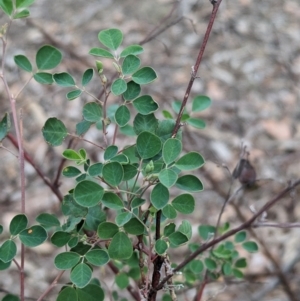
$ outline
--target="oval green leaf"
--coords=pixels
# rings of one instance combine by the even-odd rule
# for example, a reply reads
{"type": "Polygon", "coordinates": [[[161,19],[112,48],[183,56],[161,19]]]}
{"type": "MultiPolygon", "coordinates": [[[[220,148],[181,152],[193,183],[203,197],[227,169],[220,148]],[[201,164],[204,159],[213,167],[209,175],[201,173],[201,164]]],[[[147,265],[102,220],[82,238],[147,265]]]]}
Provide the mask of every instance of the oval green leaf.
{"type": "Polygon", "coordinates": [[[173,206],[169,204],[167,204],[162,210],[163,215],[169,219],[175,219],[177,217],[177,213],[173,206]]]}
{"type": "Polygon", "coordinates": [[[78,299],[77,292],[78,291],[74,289],[76,288],[70,287],[66,287],[60,291],[56,300],[57,301],[77,301],[78,299]]]}
{"type": "Polygon", "coordinates": [[[234,266],[237,268],[246,268],[247,266],[247,262],[246,258],[240,258],[235,262],[234,266]]]}
{"type": "Polygon", "coordinates": [[[247,235],[246,231],[241,231],[237,233],[236,232],[234,239],[234,240],[236,243],[240,243],[244,241],[245,241],[247,235]]]}
{"type": "Polygon", "coordinates": [[[76,124],[76,134],[80,136],[87,132],[88,131],[90,127],[93,123],[85,120],[82,120],[82,121],[76,124]]]}
{"type": "Polygon", "coordinates": [[[136,198],[134,198],[131,204],[131,208],[136,208],[142,206],[146,201],[146,199],[136,198]]]}
{"type": "Polygon", "coordinates": [[[90,281],[92,277],[92,271],[90,267],[87,264],[83,263],[79,263],[71,272],[70,276],[70,280],[79,288],[82,288],[86,286],[90,281]]]}
{"type": "Polygon", "coordinates": [[[104,193],[104,189],[98,184],[94,182],[87,180],[85,180],[78,183],[74,190],[74,198],[77,203],[82,206],[87,207],[91,207],[97,205],[101,200],[104,193]]]}
{"type": "Polygon", "coordinates": [[[232,273],[232,267],[230,263],[227,262],[223,264],[222,267],[222,273],[226,276],[230,276],[232,273]]]}
{"type": "Polygon", "coordinates": [[[150,67],[144,67],[136,71],[132,76],[132,80],[138,84],[142,85],[150,83],[156,79],[157,77],[156,72],[150,67]]]}
{"type": "Polygon", "coordinates": [[[159,153],[161,149],[162,145],[160,138],[153,134],[147,131],[143,131],[145,132],[140,133],[138,137],[137,138],[137,150],[142,159],[148,159],[153,157],[159,153]]]}
{"type": "Polygon", "coordinates": [[[187,236],[188,239],[191,239],[192,235],[192,227],[189,221],[185,220],[184,219],[178,229],[178,231],[182,233],[187,236]]]}
{"type": "Polygon", "coordinates": [[[170,169],[163,169],[159,174],[159,176],[158,177],[161,183],[168,188],[172,187],[176,182],[178,178],[178,176],[176,172],[170,169]]]}
{"type": "Polygon", "coordinates": [[[134,99],[139,96],[139,95],[141,91],[141,86],[133,81],[129,81],[127,84],[127,89],[123,94],[124,99],[127,101],[133,100],[134,99]]]}
{"type": "MultiPolygon", "coordinates": [[[[159,125],[156,131],[156,135],[160,138],[163,143],[168,139],[172,137],[172,133],[175,125],[175,120],[170,120],[171,119],[167,120],[161,120],[159,123],[159,125]]],[[[179,136],[177,133],[177,137],[179,136]]]]}
{"type": "Polygon", "coordinates": [[[204,159],[199,153],[195,152],[191,152],[187,154],[186,154],[179,159],[175,164],[176,167],[183,171],[188,171],[196,169],[201,167],[205,163],[204,159]]]}
{"type": "Polygon", "coordinates": [[[5,13],[10,16],[12,15],[13,9],[13,1],[11,0],[1,0],[0,2],[0,6],[5,13]]]}
{"type": "Polygon", "coordinates": [[[51,240],[52,244],[53,244],[58,247],[62,247],[62,246],[66,245],[71,238],[71,234],[63,231],[57,231],[52,235],[51,240]]]}
{"type": "Polygon", "coordinates": [[[138,219],[134,217],[135,218],[131,218],[125,225],[124,223],[124,229],[127,233],[135,235],[140,235],[144,233],[146,229],[145,228],[142,222],[138,219]]]}
{"type": "Polygon", "coordinates": [[[192,260],[189,265],[189,267],[193,273],[198,274],[202,272],[204,268],[204,265],[202,261],[200,260],[192,260]]]}
{"type": "Polygon", "coordinates": [[[109,160],[115,156],[117,155],[118,151],[118,147],[115,145],[111,145],[107,147],[104,153],[104,159],[105,161],[109,160]]]}
{"type": "Polygon", "coordinates": [[[162,154],[164,162],[168,165],[169,164],[176,160],[177,158],[180,154],[182,149],[182,144],[180,140],[174,138],[170,138],[166,140],[163,146],[163,150],[162,154]]]}
{"type": "Polygon", "coordinates": [[[125,80],[120,78],[118,79],[117,79],[112,83],[111,90],[113,94],[117,96],[122,94],[123,93],[127,90],[127,84],[125,80]]]}
{"type": "Polygon", "coordinates": [[[247,251],[250,253],[253,253],[258,251],[258,246],[256,242],[252,241],[249,241],[242,243],[242,247],[247,251]]]}
{"type": "Polygon", "coordinates": [[[132,215],[132,214],[133,213],[125,211],[127,212],[122,212],[117,215],[115,219],[117,226],[121,227],[131,219],[132,215]]]}
{"type": "Polygon", "coordinates": [[[175,231],[168,237],[170,242],[170,246],[173,248],[175,248],[186,243],[188,240],[187,236],[182,233],[183,232],[175,231]]]}
{"type": "Polygon", "coordinates": [[[29,60],[26,56],[22,55],[16,55],[15,57],[14,55],[14,60],[17,66],[19,67],[23,70],[28,72],[32,72],[32,66],[29,60]]]}
{"type": "Polygon", "coordinates": [[[122,164],[123,170],[125,165],[123,164],[128,164],[129,162],[129,161],[128,157],[123,154],[118,154],[120,155],[117,155],[110,160],[113,162],[118,162],[122,164]]]}
{"type": "Polygon", "coordinates": [[[169,198],[169,191],[165,186],[160,183],[156,184],[151,193],[150,197],[152,205],[157,209],[161,209],[167,205],[169,198]]]}
{"type": "Polygon", "coordinates": [[[129,284],[129,278],[127,274],[123,272],[124,273],[118,273],[120,274],[116,275],[115,279],[117,286],[121,289],[125,289],[129,284]]]}
{"type": "Polygon", "coordinates": [[[9,230],[12,236],[13,235],[17,235],[26,228],[28,224],[28,220],[26,216],[27,215],[21,214],[14,216],[11,222],[10,223],[9,230]]]}
{"type": "Polygon", "coordinates": [[[133,123],[134,127],[134,130],[137,135],[144,131],[146,131],[154,133],[156,130],[158,126],[158,121],[155,116],[154,114],[144,115],[138,113],[135,118],[133,123]]]}
{"type": "Polygon", "coordinates": [[[123,179],[123,181],[127,181],[131,179],[135,176],[136,176],[137,172],[137,167],[133,165],[129,164],[125,164],[127,165],[123,165],[124,174],[123,179]]]}
{"type": "Polygon", "coordinates": [[[49,118],[46,122],[42,130],[43,136],[47,143],[48,143],[54,146],[58,146],[62,144],[63,141],[67,135],[67,130],[65,126],[62,121],[61,121],[56,118],[49,118]]]}
{"type": "Polygon", "coordinates": [[[98,37],[99,40],[102,44],[110,49],[115,50],[119,47],[122,42],[123,38],[123,36],[122,32],[118,29],[110,28],[112,29],[103,30],[99,32],[98,37]]]}
{"type": "Polygon", "coordinates": [[[92,165],[88,168],[88,171],[89,175],[94,177],[100,175],[101,175],[103,166],[103,164],[99,162],[97,163],[96,163],[92,165]]]}
{"type": "Polygon", "coordinates": [[[122,64],[122,72],[124,75],[128,75],[134,73],[140,66],[140,59],[136,56],[131,54],[127,56],[126,56],[122,64]]]}
{"type": "Polygon", "coordinates": [[[155,244],[155,249],[156,253],[160,255],[164,255],[166,252],[168,248],[168,246],[167,242],[162,239],[158,239],[155,244]]]}
{"type": "Polygon", "coordinates": [[[125,126],[129,121],[130,119],[130,112],[126,105],[121,105],[117,110],[115,113],[115,119],[117,124],[121,127],[125,126]]]}
{"type": "Polygon", "coordinates": [[[46,45],[41,47],[38,51],[36,55],[36,64],[38,69],[41,70],[47,70],[52,69],[59,65],[61,61],[62,57],[62,55],[60,51],[54,47],[49,45],[46,45]]]}
{"type": "Polygon", "coordinates": [[[206,123],[201,119],[193,118],[189,118],[186,122],[190,125],[198,129],[204,129],[206,127],[206,123]]]}
{"type": "Polygon", "coordinates": [[[103,250],[96,249],[90,251],[85,254],[85,258],[86,258],[88,262],[96,266],[102,266],[108,263],[110,259],[108,254],[107,252],[103,250]]]}
{"type": "Polygon", "coordinates": [[[212,271],[216,269],[217,268],[217,264],[213,259],[209,258],[205,258],[204,262],[206,267],[207,267],[208,270],[212,271]]]}
{"type": "Polygon", "coordinates": [[[191,175],[185,175],[183,176],[178,178],[176,185],[179,189],[192,192],[198,192],[203,190],[203,185],[201,181],[195,176],[191,175]]]}
{"type": "Polygon", "coordinates": [[[95,102],[90,102],[86,104],[85,104],[83,108],[83,115],[84,119],[90,122],[96,122],[100,120],[101,120],[102,114],[102,106],[99,104],[95,102]]]}
{"type": "Polygon", "coordinates": [[[121,52],[120,57],[125,57],[132,54],[133,55],[137,55],[143,53],[144,50],[142,46],[138,45],[131,45],[127,47],[121,52]]]}
{"type": "Polygon", "coordinates": [[[47,213],[41,213],[36,217],[36,221],[42,225],[48,227],[59,227],[60,225],[60,223],[56,215],[47,213]]]}
{"type": "Polygon", "coordinates": [[[244,274],[238,269],[233,268],[232,271],[233,275],[237,278],[242,279],[244,278],[244,274]]]}
{"type": "Polygon", "coordinates": [[[62,154],[63,157],[69,160],[77,161],[82,159],[82,158],[79,153],[78,154],[75,150],[71,149],[66,149],[62,154]]]}
{"type": "Polygon", "coordinates": [[[108,51],[104,49],[100,48],[92,48],[89,52],[89,54],[96,56],[108,58],[114,58],[113,54],[112,54],[108,51]]]}
{"type": "Polygon", "coordinates": [[[93,78],[94,70],[92,68],[88,68],[90,69],[87,69],[84,73],[82,77],[81,84],[82,82],[82,86],[86,86],[92,79],[93,78]]]}
{"type": "Polygon", "coordinates": [[[199,112],[204,110],[209,107],[210,107],[211,103],[211,99],[208,97],[203,95],[199,95],[194,98],[192,104],[192,111],[195,112],[199,112]]]}
{"type": "Polygon", "coordinates": [[[9,268],[11,264],[11,261],[6,263],[4,263],[1,259],[0,262],[0,271],[5,270],[9,268]]]}
{"type": "Polygon", "coordinates": [[[123,260],[128,259],[132,256],[133,250],[132,244],[130,239],[128,237],[124,232],[120,232],[116,234],[115,234],[108,248],[109,257],[115,260],[123,260]]]}
{"type": "Polygon", "coordinates": [[[30,247],[35,247],[41,244],[46,240],[48,235],[47,234],[46,230],[43,227],[38,225],[35,225],[31,227],[22,231],[19,235],[19,237],[21,241],[25,246],[30,247]]]}
{"type": "Polygon", "coordinates": [[[179,212],[185,214],[191,214],[193,211],[194,213],[195,205],[195,201],[193,196],[189,194],[182,194],[178,196],[172,201],[172,203],[173,207],[179,212]]]}
{"type": "Polygon", "coordinates": [[[7,240],[1,245],[0,250],[0,261],[1,259],[4,263],[8,263],[9,262],[16,256],[17,252],[17,248],[15,242],[11,240],[7,240]]]}
{"type": "Polygon", "coordinates": [[[72,166],[68,166],[63,169],[62,174],[66,177],[70,178],[79,176],[81,173],[81,171],[77,168],[72,166]]]}
{"type": "Polygon", "coordinates": [[[34,74],[34,78],[38,83],[43,84],[49,84],[49,85],[53,83],[54,82],[52,74],[44,72],[38,72],[34,74]]]}
{"type": "Polygon", "coordinates": [[[85,223],[85,227],[90,230],[97,231],[99,224],[105,221],[106,219],[106,213],[103,211],[102,210],[99,205],[96,205],[96,206],[88,208],[88,213],[86,216],[85,223]]]}
{"type": "Polygon", "coordinates": [[[65,270],[73,268],[79,261],[81,257],[78,253],[72,252],[64,252],[57,255],[54,260],[54,263],[57,269],[61,270],[65,270]]]}
{"type": "Polygon", "coordinates": [[[217,229],[213,226],[209,225],[200,225],[198,228],[198,232],[200,236],[203,240],[207,240],[211,238],[214,234],[216,230],[217,229]]]}
{"type": "Polygon", "coordinates": [[[75,86],[75,81],[72,76],[68,73],[67,72],[63,72],[61,73],[57,73],[53,74],[53,78],[56,83],[60,86],[65,87],[70,87],[75,86]]]}
{"type": "Polygon", "coordinates": [[[101,201],[103,205],[110,209],[119,210],[124,208],[124,205],[121,199],[114,193],[110,192],[106,192],[103,196],[101,201]]]}
{"type": "Polygon", "coordinates": [[[119,232],[119,228],[116,224],[109,222],[102,222],[104,223],[100,223],[97,230],[97,233],[100,238],[107,239],[114,237],[115,234],[119,232]]]}
{"type": "MultiPolygon", "coordinates": [[[[105,296],[104,293],[103,289],[99,286],[94,284],[88,284],[88,285],[81,289],[77,289],[76,292],[77,290],[78,297],[80,301],[103,301],[105,296]]],[[[73,300],[71,301],[75,301],[77,300],[73,300]]],[[[64,301],[66,300],[61,300],[64,301]]]]}
{"type": "Polygon", "coordinates": [[[66,98],[69,100],[73,100],[77,98],[82,94],[82,90],[78,89],[74,90],[73,90],[69,92],[66,94],[66,98]]]}
{"type": "Polygon", "coordinates": [[[133,105],[134,107],[140,114],[145,115],[146,115],[150,114],[154,112],[158,109],[158,105],[150,95],[144,95],[137,98],[133,101],[133,105]]]}
{"type": "Polygon", "coordinates": [[[121,182],[123,178],[124,173],[123,168],[121,164],[117,162],[109,162],[103,166],[102,174],[105,181],[109,184],[113,186],[118,186],[121,182]]]}
{"type": "Polygon", "coordinates": [[[23,8],[27,7],[31,5],[36,1],[34,0],[16,0],[16,8],[23,8]]]}

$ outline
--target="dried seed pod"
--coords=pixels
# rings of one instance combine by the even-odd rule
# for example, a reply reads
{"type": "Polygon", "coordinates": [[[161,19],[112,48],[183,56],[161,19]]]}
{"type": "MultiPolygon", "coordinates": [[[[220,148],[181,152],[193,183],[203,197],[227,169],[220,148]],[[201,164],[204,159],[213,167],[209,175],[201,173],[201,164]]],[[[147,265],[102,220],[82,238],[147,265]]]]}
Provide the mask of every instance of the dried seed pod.
{"type": "Polygon", "coordinates": [[[237,179],[238,178],[241,184],[247,185],[251,185],[255,182],[256,178],[256,172],[254,168],[250,163],[248,159],[243,159],[242,157],[233,172],[233,178],[237,179]]]}
{"type": "Polygon", "coordinates": [[[248,159],[249,154],[250,153],[246,152],[246,147],[244,147],[242,151],[241,157],[239,161],[232,174],[233,178],[235,179],[239,179],[240,183],[244,185],[250,186],[253,185],[256,180],[256,172],[254,168],[251,164],[248,159]]]}

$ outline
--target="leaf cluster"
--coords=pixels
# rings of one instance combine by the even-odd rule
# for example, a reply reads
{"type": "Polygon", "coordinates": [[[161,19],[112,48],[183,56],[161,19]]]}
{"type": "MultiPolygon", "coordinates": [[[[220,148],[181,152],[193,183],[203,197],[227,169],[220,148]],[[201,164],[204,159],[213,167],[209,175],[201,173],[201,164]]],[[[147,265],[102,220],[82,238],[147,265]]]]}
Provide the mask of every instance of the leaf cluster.
{"type": "MultiPolygon", "coordinates": [[[[62,53],[55,47],[46,44],[37,51],[34,64],[24,55],[16,55],[13,60],[23,70],[30,73],[37,82],[43,84],[52,84],[71,89],[65,96],[70,101],[79,98],[82,93],[87,93],[92,100],[82,105],[82,120],[78,120],[75,130],[77,138],[82,138],[90,128],[94,127],[98,132],[102,145],[92,143],[102,150],[101,159],[91,158],[84,147],[64,149],[62,155],[69,163],[63,168],[62,176],[74,179],[74,187],[64,195],[61,207],[64,218],[62,225],[55,215],[43,213],[36,218],[38,224],[28,227],[28,218],[23,214],[16,215],[12,220],[9,227],[10,237],[0,246],[0,270],[8,269],[17,252],[15,240],[19,239],[26,247],[34,247],[43,243],[50,232],[52,245],[66,248],[54,258],[54,265],[59,270],[70,270],[71,285],[63,287],[56,300],[104,300],[104,292],[98,280],[92,278],[94,268],[112,263],[120,270],[115,279],[116,285],[121,289],[127,288],[131,280],[145,279],[145,275],[152,267],[142,264],[145,260],[152,263],[157,256],[165,259],[169,257],[171,248],[177,248],[187,245],[191,253],[201,246],[192,242],[193,233],[190,221],[182,220],[179,224],[175,219],[180,215],[190,215],[194,213],[197,199],[194,194],[203,191],[203,184],[194,172],[204,165],[205,161],[202,155],[197,151],[183,152],[182,131],[173,136],[174,127],[177,121],[172,112],[164,110],[162,120],[155,115],[159,108],[159,104],[151,95],[143,94],[143,86],[151,83],[158,78],[155,70],[148,66],[142,66],[140,56],[144,50],[141,45],[132,45],[122,48],[123,34],[119,29],[111,28],[99,32],[98,37],[101,47],[94,47],[88,51],[90,55],[111,60],[111,66],[117,75],[108,81],[103,61],[95,60],[95,68],[89,68],[83,72],[79,82],[69,72],[49,73],[62,61],[62,53]],[[111,139],[107,135],[107,128],[112,128],[132,143],[120,149],[116,135],[111,139]],[[93,80],[100,82],[103,90],[103,97],[97,97],[86,87],[93,80]],[[113,104],[109,105],[110,97],[118,100],[113,104]]],[[[247,266],[246,259],[239,256],[238,250],[240,246],[249,252],[257,251],[256,242],[246,241],[246,232],[239,232],[233,242],[227,241],[221,243],[214,249],[192,260],[184,269],[184,280],[187,285],[192,285],[203,278],[206,270],[212,279],[217,279],[220,275],[227,276],[244,277],[241,269],[247,266]]],[[[206,125],[204,121],[197,116],[211,105],[210,97],[199,95],[193,99],[191,108],[186,108],[180,122],[202,130],[206,125]]],[[[45,141],[52,146],[60,146],[70,133],[64,123],[53,116],[45,122],[42,132],[45,141]]],[[[27,8],[35,0],[0,0],[1,9],[13,19],[29,16],[27,8]]],[[[204,242],[210,239],[216,231],[215,227],[208,225],[201,225],[198,229],[199,239],[204,242]]],[[[10,128],[9,116],[7,112],[0,122],[0,142],[6,137],[10,128]]],[[[177,115],[182,103],[175,100],[172,105],[173,110],[177,115]]],[[[225,225],[220,231],[227,231],[230,225],[225,225]]],[[[115,301],[120,297],[114,292],[115,301]]],[[[4,230],[0,225],[0,234],[4,230]]]]}

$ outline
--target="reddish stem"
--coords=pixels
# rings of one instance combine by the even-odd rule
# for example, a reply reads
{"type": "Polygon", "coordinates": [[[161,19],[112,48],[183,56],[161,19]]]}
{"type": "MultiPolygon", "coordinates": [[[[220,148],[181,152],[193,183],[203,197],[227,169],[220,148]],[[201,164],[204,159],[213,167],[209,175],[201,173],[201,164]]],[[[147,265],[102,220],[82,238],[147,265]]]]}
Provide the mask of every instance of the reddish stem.
{"type": "MultiPolygon", "coordinates": [[[[49,187],[55,195],[56,195],[60,202],[62,202],[63,198],[63,196],[60,191],[58,187],[58,186],[55,185],[51,183],[51,182],[44,174],[41,170],[35,163],[29,154],[24,150],[24,157],[27,162],[31,164],[34,169],[35,169],[37,173],[41,178],[48,187],[49,185],[49,187]]],[[[8,134],[7,137],[18,150],[18,144],[16,139],[12,134],[8,134]]]]}
{"type": "Polygon", "coordinates": [[[222,0],[219,0],[217,3],[213,4],[213,8],[209,21],[204,37],[198,56],[195,64],[192,68],[192,72],[191,77],[184,96],[180,110],[178,114],[175,126],[171,137],[175,137],[181,125],[181,123],[180,122],[189,96],[195,79],[196,79],[198,70],[208,41],[212,27],[214,23],[217,13],[220,4],[221,4],[222,0]]]}

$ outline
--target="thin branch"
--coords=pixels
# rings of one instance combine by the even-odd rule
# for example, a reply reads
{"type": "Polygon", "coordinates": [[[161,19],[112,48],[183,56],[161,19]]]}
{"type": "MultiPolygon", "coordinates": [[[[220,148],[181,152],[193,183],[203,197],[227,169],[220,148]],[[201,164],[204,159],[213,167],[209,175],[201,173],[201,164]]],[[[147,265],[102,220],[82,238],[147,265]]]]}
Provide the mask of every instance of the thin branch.
{"type": "MultiPolygon", "coordinates": [[[[169,19],[170,19],[178,5],[178,4],[176,1],[173,5],[173,6],[167,15],[164,17],[162,19],[157,26],[152,29],[148,34],[139,44],[142,45],[148,42],[153,39],[159,34],[163,31],[160,30],[159,31],[159,27],[163,24],[169,19]]],[[[162,30],[164,31],[165,30],[167,29],[162,30]]]]}
{"type": "Polygon", "coordinates": [[[191,77],[186,90],[182,103],[180,110],[177,117],[175,126],[172,134],[172,138],[176,136],[180,128],[181,124],[181,119],[188,99],[195,79],[196,79],[198,70],[208,41],[212,27],[214,23],[218,10],[219,7],[222,1],[223,0],[219,0],[217,3],[213,4],[213,8],[206,31],[204,37],[196,62],[192,69],[191,77]]]}
{"type": "Polygon", "coordinates": [[[206,272],[204,279],[201,284],[199,290],[198,290],[196,295],[194,299],[194,301],[201,301],[202,296],[204,291],[204,289],[208,282],[207,275],[207,274],[206,272]]]}
{"type": "Polygon", "coordinates": [[[139,45],[143,45],[154,39],[169,28],[180,22],[184,17],[182,16],[180,17],[179,17],[173,21],[166,25],[162,28],[156,32],[152,35],[147,38],[147,37],[139,43],[139,45]]]}
{"type": "Polygon", "coordinates": [[[64,270],[62,271],[58,274],[50,285],[45,291],[37,300],[38,301],[44,300],[42,299],[57,285],[60,278],[61,278],[65,271],[64,270]]]}
{"type": "Polygon", "coordinates": [[[26,82],[16,95],[15,98],[17,100],[19,95],[20,95],[25,88],[31,80],[33,77],[33,75],[31,75],[31,76],[26,82]]]}
{"type": "Polygon", "coordinates": [[[281,223],[263,222],[258,222],[254,224],[253,223],[252,228],[270,227],[286,229],[294,228],[298,228],[300,227],[300,223],[281,223]]]}
{"type": "MultiPolygon", "coordinates": [[[[32,165],[32,166],[36,171],[37,173],[44,182],[52,191],[57,197],[60,202],[62,202],[63,198],[63,196],[60,191],[59,188],[54,186],[51,182],[44,174],[41,169],[37,166],[29,154],[24,150],[24,157],[27,162],[32,165]]],[[[15,138],[12,134],[8,134],[7,137],[18,150],[18,144],[15,138]]]]}
{"type": "Polygon", "coordinates": [[[8,149],[9,148],[4,147],[2,143],[0,143],[0,148],[4,149],[5,150],[11,154],[15,157],[18,158],[18,154],[17,156],[15,153],[12,153],[14,152],[8,149]]]}
{"type": "Polygon", "coordinates": [[[93,143],[93,142],[86,139],[77,135],[72,134],[68,133],[68,135],[77,139],[81,140],[90,144],[96,147],[102,149],[100,150],[105,150],[105,148],[95,143],[93,143]]]}

